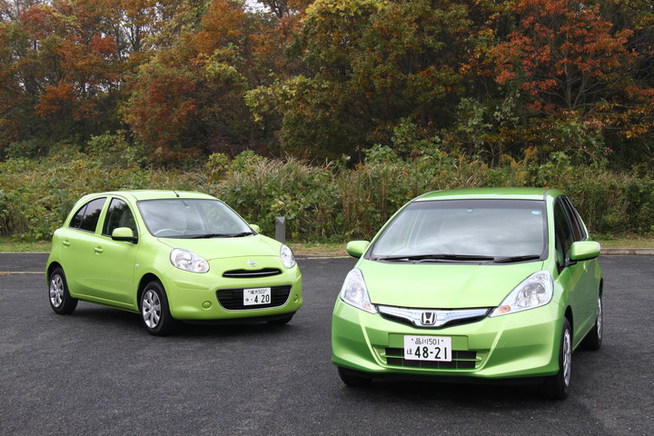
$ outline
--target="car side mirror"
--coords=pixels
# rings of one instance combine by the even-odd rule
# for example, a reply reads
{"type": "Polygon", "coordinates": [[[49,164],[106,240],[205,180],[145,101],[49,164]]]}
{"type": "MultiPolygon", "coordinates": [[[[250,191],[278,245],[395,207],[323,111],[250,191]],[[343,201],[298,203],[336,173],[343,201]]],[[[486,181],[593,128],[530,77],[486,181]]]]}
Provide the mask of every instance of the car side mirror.
{"type": "Polygon", "coordinates": [[[600,245],[598,242],[590,241],[578,241],[572,243],[569,256],[570,260],[575,261],[580,261],[592,259],[598,257],[600,254],[600,245]]]}
{"type": "Polygon", "coordinates": [[[365,252],[369,246],[371,242],[363,240],[358,240],[356,241],[350,241],[347,245],[346,250],[349,255],[356,258],[360,258],[365,252]]]}
{"type": "Polygon", "coordinates": [[[119,241],[125,241],[135,243],[139,240],[135,237],[132,229],[127,227],[118,227],[113,230],[111,236],[112,240],[119,241]]]}
{"type": "Polygon", "coordinates": [[[255,224],[249,224],[250,228],[256,232],[257,233],[261,233],[261,230],[259,226],[255,224]]]}

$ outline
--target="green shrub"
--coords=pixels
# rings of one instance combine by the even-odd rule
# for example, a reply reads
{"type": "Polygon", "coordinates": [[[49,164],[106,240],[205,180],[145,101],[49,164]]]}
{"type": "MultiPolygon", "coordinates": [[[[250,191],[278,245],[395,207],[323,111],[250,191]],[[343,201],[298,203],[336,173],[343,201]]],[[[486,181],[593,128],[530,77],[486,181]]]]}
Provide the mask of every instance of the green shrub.
{"type": "Polygon", "coordinates": [[[337,233],[342,220],[338,215],[338,197],[336,187],[333,181],[334,176],[329,165],[319,167],[307,165],[293,158],[285,160],[269,160],[245,151],[234,159],[230,170],[218,184],[213,185],[210,192],[225,201],[243,215],[246,220],[261,226],[263,232],[270,235],[274,234],[274,217],[279,216],[286,216],[288,237],[295,239],[326,239],[337,233]]]}
{"type": "Polygon", "coordinates": [[[511,186],[556,186],[571,197],[592,233],[654,233],[654,179],[648,174],[613,173],[599,164],[577,166],[564,153],[553,153],[547,163],[537,166],[527,157],[523,162],[504,157],[499,166],[490,168],[478,160],[446,153],[439,149],[437,140],[412,149],[412,157],[402,159],[388,147],[376,146],[367,151],[367,160],[350,169],[336,163],[313,165],[293,158],[269,159],[247,150],[233,159],[221,154],[212,155],[205,163],[186,169],[141,168],[137,159],[114,159],[116,153],[129,153],[128,143],[115,134],[92,138],[86,153],[61,143],[49,157],[38,159],[13,158],[0,163],[0,235],[23,239],[47,239],[63,221],[75,201],[85,193],[127,189],[161,189],[192,190],[210,193],[225,201],[250,222],[260,225],[265,234],[273,235],[275,216],[287,217],[287,237],[292,240],[328,241],[372,237],[390,216],[407,201],[428,191],[466,187],[511,186]]]}

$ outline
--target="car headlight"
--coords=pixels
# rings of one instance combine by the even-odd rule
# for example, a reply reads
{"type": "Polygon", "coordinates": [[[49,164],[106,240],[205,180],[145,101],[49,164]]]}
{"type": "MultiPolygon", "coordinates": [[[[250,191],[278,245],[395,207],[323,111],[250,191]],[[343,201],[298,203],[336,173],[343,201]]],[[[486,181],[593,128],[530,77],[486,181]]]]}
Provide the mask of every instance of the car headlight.
{"type": "Polygon", "coordinates": [[[502,302],[490,315],[491,317],[514,313],[546,305],[552,300],[553,294],[553,284],[551,274],[547,271],[540,271],[531,275],[510,292],[502,302]]]}
{"type": "Polygon", "coordinates": [[[341,290],[340,297],[344,302],[362,310],[372,313],[377,313],[376,307],[371,303],[365,282],[361,270],[354,268],[347,275],[341,290]]]}
{"type": "Polygon", "coordinates": [[[283,265],[287,268],[291,268],[296,264],[295,259],[293,254],[291,250],[288,246],[284,245],[282,245],[280,249],[280,258],[283,265]]]}
{"type": "Polygon", "coordinates": [[[175,267],[185,271],[200,273],[205,273],[209,271],[209,263],[203,258],[190,251],[181,249],[173,249],[170,254],[170,261],[175,267]]]}

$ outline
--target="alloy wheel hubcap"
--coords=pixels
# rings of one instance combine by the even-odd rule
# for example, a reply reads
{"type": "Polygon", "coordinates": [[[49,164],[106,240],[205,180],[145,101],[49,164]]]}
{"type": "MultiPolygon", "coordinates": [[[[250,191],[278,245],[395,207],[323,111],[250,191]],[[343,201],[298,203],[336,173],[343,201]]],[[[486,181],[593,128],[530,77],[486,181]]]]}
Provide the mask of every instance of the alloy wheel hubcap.
{"type": "Polygon", "coordinates": [[[57,308],[61,306],[63,302],[64,292],[64,286],[62,278],[57,274],[51,277],[50,285],[49,290],[49,295],[52,306],[57,308]]]}
{"type": "Polygon", "coordinates": [[[563,357],[563,372],[565,385],[569,387],[571,375],[571,366],[572,352],[570,331],[566,329],[563,339],[563,345],[562,349],[563,357]]]}
{"type": "Polygon", "coordinates": [[[156,292],[151,290],[147,290],[144,294],[142,300],[142,313],[143,319],[147,327],[152,329],[157,327],[159,323],[161,316],[161,305],[160,300],[156,292]]]}

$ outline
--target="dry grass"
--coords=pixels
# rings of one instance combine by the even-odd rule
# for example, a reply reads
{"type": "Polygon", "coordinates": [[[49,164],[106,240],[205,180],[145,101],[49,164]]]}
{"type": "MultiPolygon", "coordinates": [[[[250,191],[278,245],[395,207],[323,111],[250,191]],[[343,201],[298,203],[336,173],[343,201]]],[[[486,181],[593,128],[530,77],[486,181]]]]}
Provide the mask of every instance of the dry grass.
{"type": "Polygon", "coordinates": [[[50,252],[51,242],[49,241],[35,241],[29,242],[21,241],[17,241],[6,238],[0,238],[0,252],[50,252]]]}
{"type": "Polygon", "coordinates": [[[654,236],[642,236],[630,235],[630,236],[611,238],[599,238],[599,241],[603,249],[604,248],[643,248],[654,249],[654,236]]]}

